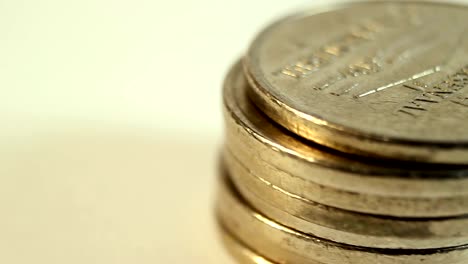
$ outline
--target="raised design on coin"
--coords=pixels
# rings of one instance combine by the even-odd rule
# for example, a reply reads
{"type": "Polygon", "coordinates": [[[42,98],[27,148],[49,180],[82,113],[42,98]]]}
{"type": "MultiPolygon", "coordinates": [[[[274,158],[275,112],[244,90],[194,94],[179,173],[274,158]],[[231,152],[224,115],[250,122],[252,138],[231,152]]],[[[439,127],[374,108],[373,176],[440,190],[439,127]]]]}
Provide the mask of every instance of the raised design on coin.
{"type": "Polygon", "coordinates": [[[246,71],[253,88],[254,101],[275,121],[302,136],[324,144],[332,138],[337,142],[333,147],[348,151],[355,148],[365,153],[393,157],[400,157],[424,161],[448,163],[468,164],[468,103],[466,99],[468,92],[468,8],[452,5],[405,2],[379,2],[346,5],[327,12],[315,14],[303,14],[280,21],[263,31],[253,43],[244,61],[246,71]],[[365,145],[356,144],[357,140],[366,139],[365,145]],[[393,144],[401,145],[393,149],[386,147],[393,144]],[[448,155],[448,148],[457,149],[448,155]],[[327,129],[327,139],[323,134],[323,129],[327,129]],[[355,142],[348,142],[349,137],[354,137],[355,142]]]}

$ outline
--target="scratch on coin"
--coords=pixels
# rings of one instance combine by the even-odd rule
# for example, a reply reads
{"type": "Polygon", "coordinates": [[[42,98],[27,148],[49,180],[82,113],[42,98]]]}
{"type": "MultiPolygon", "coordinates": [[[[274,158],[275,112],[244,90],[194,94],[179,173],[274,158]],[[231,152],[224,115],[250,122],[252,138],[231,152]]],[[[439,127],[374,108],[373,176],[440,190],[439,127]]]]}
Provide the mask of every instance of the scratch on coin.
{"type": "MultiPolygon", "coordinates": [[[[459,105],[466,107],[468,107],[468,103],[466,103],[459,101],[454,100],[450,101],[452,102],[459,105]]],[[[466,98],[464,99],[467,100],[468,98],[468,97],[466,98]]]]}
{"type": "Polygon", "coordinates": [[[355,96],[357,98],[361,98],[381,91],[400,85],[409,81],[417,80],[418,79],[435,73],[441,71],[441,66],[437,66],[435,67],[427,70],[420,73],[414,75],[409,78],[403,79],[378,88],[374,89],[362,94],[355,96]]]}

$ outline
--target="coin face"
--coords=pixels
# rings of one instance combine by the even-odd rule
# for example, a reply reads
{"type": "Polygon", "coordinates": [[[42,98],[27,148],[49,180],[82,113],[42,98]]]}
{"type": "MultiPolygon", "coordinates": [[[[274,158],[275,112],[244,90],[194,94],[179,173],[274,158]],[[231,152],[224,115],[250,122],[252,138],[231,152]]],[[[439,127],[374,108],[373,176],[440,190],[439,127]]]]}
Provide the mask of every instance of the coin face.
{"type": "MultiPolygon", "coordinates": [[[[353,160],[347,155],[304,141],[274,124],[254,106],[249,101],[246,94],[249,86],[242,73],[241,64],[235,64],[227,76],[223,92],[226,139],[226,151],[232,154],[239,163],[266,182],[305,199],[334,207],[365,213],[380,215],[390,215],[398,217],[442,217],[468,215],[468,182],[466,170],[451,170],[434,166],[409,167],[403,163],[382,162],[376,163],[369,159],[353,160]]],[[[233,178],[237,173],[232,173],[233,178]]]]}
{"type": "Polygon", "coordinates": [[[429,162],[468,164],[468,8],[452,5],[404,2],[394,3],[379,2],[347,5],[321,13],[299,15],[282,20],[263,31],[253,43],[245,59],[244,65],[252,86],[253,99],[272,119],[295,133],[319,143],[350,152],[429,162]]]}

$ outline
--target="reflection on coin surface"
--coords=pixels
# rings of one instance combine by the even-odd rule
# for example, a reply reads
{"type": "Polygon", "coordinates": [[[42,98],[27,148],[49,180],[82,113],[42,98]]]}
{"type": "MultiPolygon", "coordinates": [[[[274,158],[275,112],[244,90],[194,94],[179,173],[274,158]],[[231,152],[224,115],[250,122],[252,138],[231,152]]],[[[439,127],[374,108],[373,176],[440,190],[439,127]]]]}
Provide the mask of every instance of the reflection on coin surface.
{"type": "Polygon", "coordinates": [[[227,142],[226,147],[235,154],[251,170],[267,181],[292,193],[313,201],[335,207],[372,214],[389,215],[401,217],[443,217],[468,214],[467,177],[466,170],[454,171],[436,169],[427,165],[420,168],[406,167],[390,162],[376,163],[369,160],[359,161],[313,144],[308,144],[274,125],[247,100],[246,93],[248,85],[242,74],[240,65],[236,64],[227,76],[224,89],[224,106],[227,142]]]}
{"type": "MultiPolygon", "coordinates": [[[[407,219],[401,218],[393,218],[385,216],[374,216],[331,207],[311,201],[271,183],[264,179],[257,176],[235,159],[229,151],[225,151],[223,156],[226,169],[229,173],[231,180],[241,195],[257,210],[266,216],[286,226],[293,227],[297,230],[336,242],[359,246],[381,248],[389,248],[424,249],[457,246],[468,244],[468,217],[407,219]]],[[[360,201],[351,197],[346,197],[350,202],[359,203],[360,201]]],[[[310,189],[310,193],[317,190],[310,189]]],[[[324,191],[321,195],[328,195],[324,191]]],[[[386,206],[383,200],[382,207],[386,206]]]]}
{"type": "Polygon", "coordinates": [[[380,2],[346,5],[327,12],[297,15],[278,22],[263,31],[253,43],[244,62],[247,75],[252,86],[252,98],[261,109],[274,120],[291,131],[319,143],[348,152],[433,163],[468,164],[468,8],[454,5],[403,2],[393,3],[380,2]]]}
{"type": "Polygon", "coordinates": [[[286,226],[280,224],[262,214],[252,207],[237,191],[225,176],[218,195],[217,213],[219,221],[224,228],[249,247],[279,263],[296,263],[313,264],[322,263],[333,264],[337,263],[382,264],[398,264],[402,263],[409,264],[438,264],[442,263],[459,264],[465,264],[468,259],[468,253],[467,246],[433,249],[416,250],[392,249],[380,249],[354,246],[346,244],[336,243],[316,236],[308,235],[286,226]]]}
{"type": "Polygon", "coordinates": [[[243,264],[274,264],[274,263],[259,255],[257,253],[250,249],[237,239],[231,234],[223,228],[219,226],[220,235],[223,243],[233,258],[243,264]]]}

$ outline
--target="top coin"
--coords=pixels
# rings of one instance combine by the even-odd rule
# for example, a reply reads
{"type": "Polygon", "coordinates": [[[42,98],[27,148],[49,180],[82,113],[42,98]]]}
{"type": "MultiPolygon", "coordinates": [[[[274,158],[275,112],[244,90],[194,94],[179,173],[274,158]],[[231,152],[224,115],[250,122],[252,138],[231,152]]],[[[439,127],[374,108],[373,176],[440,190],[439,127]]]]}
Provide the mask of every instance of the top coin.
{"type": "Polygon", "coordinates": [[[262,32],[253,43],[244,61],[245,72],[252,87],[250,95],[257,106],[276,122],[300,136],[339,150],[356,154],[421,162],[468,165],[468,7],[447,4],[400,2],[377,2],[343,5],[320,12],[299,14],[277,22],[262,32]]]}

